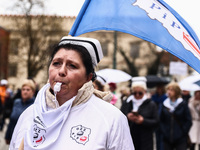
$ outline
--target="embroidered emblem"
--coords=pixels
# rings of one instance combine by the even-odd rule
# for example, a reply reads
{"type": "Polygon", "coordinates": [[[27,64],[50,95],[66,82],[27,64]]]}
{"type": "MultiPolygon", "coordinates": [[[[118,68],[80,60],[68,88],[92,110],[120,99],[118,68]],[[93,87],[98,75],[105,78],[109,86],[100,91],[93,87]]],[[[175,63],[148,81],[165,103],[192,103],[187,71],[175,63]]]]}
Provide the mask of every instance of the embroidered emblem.
{"type": "Polygon", "coordinates": [[[81,144],[85,145],[89,140],[89,136],[91,132],[91,129],[89,128],[87,128],[81,125],[77,125],[79,126],[75,126],[71,128],[71,132],[70,137],[74,140],[79,144],[81,144]]]}
{"type": "Polygon", "coordinates": [[[40,128],[35,124],[33,128],[33,146],[36,147],[41,144],[45,141],[45,136],[44,135],[46,132],[46,130],[40,128]]]}

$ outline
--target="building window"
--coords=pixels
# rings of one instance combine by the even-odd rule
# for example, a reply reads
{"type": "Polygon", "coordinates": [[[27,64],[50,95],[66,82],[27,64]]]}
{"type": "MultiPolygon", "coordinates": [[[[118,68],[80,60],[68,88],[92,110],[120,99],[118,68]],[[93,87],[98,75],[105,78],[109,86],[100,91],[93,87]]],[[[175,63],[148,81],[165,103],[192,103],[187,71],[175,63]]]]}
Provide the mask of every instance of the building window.
{"type": "Polygon", "coordinates": [[[16,77],[17,75],[17,64],[9,64],[9,71],[8,69],[9,73],[9,76],[12,77],[16,77]]]}
{"type": "Polygon", "coordinates": [[[101,44],[103,53],[104,56],[108,56],[108,42],[104,42],[101,44]]]}
{"type": "Polygon", "coordinates": [[[10,42],[9,46],[10,52],[10,54],[18,55],[18,50],[19,40],[17,39],[12,39],[10,42]]]}
{"type": "Polygon", "coordinates": [[[130,52],[130,56],[134,59],[139,57],[140,43],[141,42],[134,42],[136,43],[131,43],[130,52]]]}

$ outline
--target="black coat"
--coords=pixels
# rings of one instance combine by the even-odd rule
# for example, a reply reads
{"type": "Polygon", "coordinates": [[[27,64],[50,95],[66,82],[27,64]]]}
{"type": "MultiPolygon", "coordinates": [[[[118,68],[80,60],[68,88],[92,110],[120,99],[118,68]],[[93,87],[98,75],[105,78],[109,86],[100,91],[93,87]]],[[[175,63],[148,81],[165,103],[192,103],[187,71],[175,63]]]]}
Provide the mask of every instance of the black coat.
{"type": "MultiPolygon", "coordinates": [[[[136,124],[133,122],[129,121],[129,125],[131,133],[131,134],[135,148],[135,150],[153,150],[153,134],[154,130],[157,126],[159,122],[159,119],[157,105],[150,99],[145,100],[140,106],[138,110],[138,113],[144,118],[144,122],[141,124],[136,124]]],[[[127,117],[127,114],[133,110],[133,104],[131,100],[128,104],[125,100],[123,104],[122,105],[121,110],[127,117]]]]}
{"type": "Polygon", "coordinates": [[[166,139],[169,143],[173,143],[177,142],[182,141],[187,138],[187,135],[189,131],[192,124],[192,120],[191,116],[187,103],[184,101],[183,101],[175,108],[174,112],[169,112],[168,108],[163,105],[162,105],[160,117],[160,124],[161,130],[163,134],[165,141],[166,139]]]}

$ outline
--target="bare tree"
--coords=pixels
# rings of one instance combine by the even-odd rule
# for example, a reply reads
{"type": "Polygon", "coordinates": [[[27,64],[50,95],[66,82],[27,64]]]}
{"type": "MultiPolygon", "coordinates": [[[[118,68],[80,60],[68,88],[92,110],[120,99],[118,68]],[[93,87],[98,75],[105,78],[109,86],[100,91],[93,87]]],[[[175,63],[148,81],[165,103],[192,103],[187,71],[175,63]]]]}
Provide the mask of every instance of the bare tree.
{"type": "Polygon", "coordinates": [[[42,13],[44,9],[44,4],[43,0],[17,0],[14,6],[16,10],[22,13],[22,17],[17,19],[16,20],[16,25],[18,26],[18,30],[21,32],[21,36],[25,39],[22,47],[26,47],[26,51],[27,52],[23,53],[27,55],[26,59],[27,63],[28,77],[33,78],[37,75],[38,72],[46,66],[47,62],[47,50],[52,43],[52,38],[57,35],[61,33],[61,21],[59,17],[55,16],[35,15],[39,12],[42,13]]]}
{"type": "Polygon", "coordinates": [[[143,58],[140,58],[140,55],[138,58],[134,59],[127,56],[125,52],[121,47],[119,50],[120,54],[123,56],[126,63],[129,69],[128,73],[129,72],[132,76],[138,76],[139,74],[139,70],[138,65],[135,64],[139,62],[141,63],[141,61],[145,63],[145,65],[147,68],[147,74],[150,75],[150,74],[152,75],[156,75],[158,73],[158,69],[160,61],[160,59],[163,53],[161,52],[157,52],[155,48],[157,48],[152,43],[146,42],[149,50],[151,51],[151,55],[147,54],[145,54],[143,58]],[[154,54],[155,59],[152,59],[152,57],[154,54]],[[149,63],[150,61],[151,59],[151,63],[149,63]],[[148,64],[148,65],[146,64],[147,62],[148,64]]]}
{"type": "Polygon", "coordinates": [[[121,54],[124,58],[126,63],[129,69],[129,72],[131,76],[138,76],[138,72],[134,64],[134,60],[129,59],[129,58],[126,54],[124,50],[121,48],[119,48],[120,55],[121,54]]]}

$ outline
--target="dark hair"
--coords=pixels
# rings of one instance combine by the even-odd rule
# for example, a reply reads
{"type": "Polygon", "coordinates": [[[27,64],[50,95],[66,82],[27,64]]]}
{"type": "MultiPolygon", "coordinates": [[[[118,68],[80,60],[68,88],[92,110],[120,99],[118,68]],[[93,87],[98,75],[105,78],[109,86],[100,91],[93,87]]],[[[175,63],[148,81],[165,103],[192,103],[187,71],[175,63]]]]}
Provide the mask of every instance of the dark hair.
{"type": "Polygon", "coordinates": [[[97,90],[104,91],[104,85],[102,85],[100,81],[96,80],[94,82],[98,88],[99,89],[97,90]]]}
{"type": "Polygon", "coordinates": [[[79,53],[79,54],[86,69],[86,73],[87,77],[90,73],[93,73],[92,81],[94,81],[96,77],[96,76],[93,65],[92,59],[87,49],[84,47],[80,45],[76,45],[68,43],[69,44],[55,45],[55,46],[51,53],[49,63],[49,67],[56,53],[62,48],[64,48],[66,50],[73,50],[79,53]]]}

